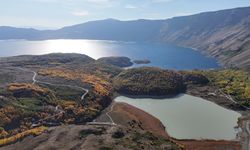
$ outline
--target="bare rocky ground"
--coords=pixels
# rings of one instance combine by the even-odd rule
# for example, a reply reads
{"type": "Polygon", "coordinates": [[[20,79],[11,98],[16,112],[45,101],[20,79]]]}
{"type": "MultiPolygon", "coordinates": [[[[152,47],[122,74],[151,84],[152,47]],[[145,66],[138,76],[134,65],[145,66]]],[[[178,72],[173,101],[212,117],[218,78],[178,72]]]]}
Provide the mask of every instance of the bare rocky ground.
{"type": "Polygon", "coordinates": [[[241,142],[242,146],[242,150],[249,150],[250,148],[250,111],[246,112],[245,112],[243,116],[239,119],[238,124],[238,125],[240,129],[238,136],[241,142]]]}
{"type": "Polygon", "coordinates": [[[19,149],[26,150],[137,150],[141,149],[150,150],[178,150],[179,148],[174,144],[167,140],[163,138],[157,137],[152,134],[148,132],[135,130],[129,130],[125,128],[120,126],[116,126],[82,125],[69,125],[67,126],[63,126],[50,128],[47,132],[39,136],[35,137],[30,136],[17,143],[4,147],[0,148],[0,150],[15,150],[19,149]]]}

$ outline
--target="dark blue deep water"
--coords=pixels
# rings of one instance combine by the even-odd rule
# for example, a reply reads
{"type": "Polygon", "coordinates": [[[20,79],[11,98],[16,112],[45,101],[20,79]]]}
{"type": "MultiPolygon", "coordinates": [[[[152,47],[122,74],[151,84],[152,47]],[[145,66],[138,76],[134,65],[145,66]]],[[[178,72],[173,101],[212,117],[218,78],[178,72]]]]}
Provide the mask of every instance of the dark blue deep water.
{"type": "Polygon", "coordinates": [[[31,41],[19,40],[6,40],[0,41],[0,57],[12,56],[28,54],[36,55],[52,53],[56,52],[69,53],[78,53],[85,54],[93,58],[97,59],[101,57],[112,56],[125,56],[129,57],[133,60],[138,59],[148,59],[152,62],[146,66],[154,66],[163,68],[180,70],[201,69],[209,69],[218,68],[219,66],[216,60],[213,58],[208,57],[194,50],[189,48],[185,48],[161,43],[148,43],[126,42],[108,41],[86,40],[66,40],[62,39],[60,40],[31,41]]]}

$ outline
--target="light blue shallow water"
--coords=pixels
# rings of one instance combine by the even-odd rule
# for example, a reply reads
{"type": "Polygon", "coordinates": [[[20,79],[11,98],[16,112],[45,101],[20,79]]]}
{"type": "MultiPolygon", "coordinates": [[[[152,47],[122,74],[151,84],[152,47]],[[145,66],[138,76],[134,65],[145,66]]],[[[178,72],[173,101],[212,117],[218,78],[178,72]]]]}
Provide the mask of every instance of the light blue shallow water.
{"type": "Polygon", "coordinates": [[[156,43],[144,43],[128,42],[106,41],[84,40],[61,40],[54,40],[36,41],[14,40],[6,40],[0,41],[0,57],[20,55],[27,54],[32,54],[34,55],[51,53],[55,52],[70,53],[80,53],[85,54],[91,57],[96,59],[101,57],[110,56],[126,56],[132,59],[149,59],[152,63],[147,66],[153,66],[171,69],[183,70],[196,69],[203,69],[218,68],[218,65],[215,59],[207,57],[198,52],[188,48],[184,48],[172,45],[156,43]]]}
{"type": "Polygon", "coordinates": [[[173,137],[180,139],[213,139],[220,140],[222,139],[227,140],[231,140],[236,138],[236,133],[233,127],[237,126],[237,121],[241,114],[224,108],[218,105],[200,98],[184,94],[173,98],[168,98],[160,100],[158,99],[145,98],[141,99],[124,97],[124,96],[117,97],[115,100],[117,102],[124,102],[134,106],[147,112],[159,119],[163,123],[166,128],[167,132],[173,137]]]}

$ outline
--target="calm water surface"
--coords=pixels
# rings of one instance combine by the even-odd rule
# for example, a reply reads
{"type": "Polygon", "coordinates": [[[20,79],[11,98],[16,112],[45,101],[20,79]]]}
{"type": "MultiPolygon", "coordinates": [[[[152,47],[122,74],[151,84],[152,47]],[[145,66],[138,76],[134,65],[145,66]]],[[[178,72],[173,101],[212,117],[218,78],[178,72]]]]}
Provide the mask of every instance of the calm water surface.
{"type": "Polygon", "coordinates": [[[188,48],[184,48],[166,44],[154,43],[146,43],[127,42],[107,41],[85,40],[54,40],[36,41],[14,40],[2,40],[0,43],[0,57],[22,55],[26,54],[30,54],[34,55],[52,53],[56,52],[69,53],[78,53],[85,54],[93,58],[97,59],[101,57],[110,56],[125,56],[129,57],[133,60],[138,59],[149,59],[152,63],[147,66],[153,66],[171,69],[178,69],[176,70],[185,69],[185,70],[192,69],[204,69],[217,68],[218,64],[215,59],[207,57],[198,52],[188,48]]]}
{"type": "Polygon", "coordinates": [[[229,140],[236,138],[236,133],[233,127],[237,126],[237,120],[241,115],[238,113],[224,108],[211,102],[204,100],[204,99],[184,94],[173,98],[168,98],[160,100],[158,99],[144,98],[142,99],[130,98],[122,96],[116,98],[115,101],[118,102],[124,102],[130,104],[147,112],[151,114],[157,118],[163,123],[166,128],[167,132],[173,137],[180,139],[214,139],[218,140],[222,139],[229,140]]]}

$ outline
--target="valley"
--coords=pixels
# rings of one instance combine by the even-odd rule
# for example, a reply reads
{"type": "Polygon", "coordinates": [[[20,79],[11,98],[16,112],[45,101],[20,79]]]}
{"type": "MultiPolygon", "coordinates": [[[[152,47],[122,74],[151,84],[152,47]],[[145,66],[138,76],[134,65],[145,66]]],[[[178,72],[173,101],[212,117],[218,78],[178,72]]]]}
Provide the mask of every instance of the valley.
{"type": "MultiPolygon", "coordinates": [[[[216,84],[220,81],[212,81],[215,71],[208,75],[209,71],[174,71],[148,67],[126,69],[120,68],[116,61],[115,65],[107,64],[81,54],[69,54],[56,53],[47,55],[33,56],[29,55],[4,58],[0,58],[1,70],[0,90],[1,138],[3,140],[15,136],[7,143],[0,140],[1,145],[8,145],[1,148],[14,149],[17,145],[22,145],[29,141],[35,147],[39,147],[39,141],[44,141],[57,136],[68,127],[72,128],[72,136],[77,136],[78,128],[84,128],[91,131],[90,135],[97,133],[91,130],[98,130],[97,134],[102,134],[104,138],[99,139],[101,143],[104,142],[109,148],[119,141],[114,139],[107,143],[104,139],[114,133],[116,129],[122,130],[128,138],[126,142],[133,142],[135,147],[145,145],[145,149],[160,148],[164,145],[181,149],[190,147],[197,148],[206,143],[208,148],[212,144],[225,149],[232,146],[237,150],[240,148],[240,143],[236,141],[212,140],[182,140],[171,137],[165,132],[165,128],[160,121],[150,114],[126,104],[112,102],[114,98],[120,95],[130,95],[134,97],[167,97],[184,93],[205,98],[222,106],[239,112],[245,117],[248,111],[243,107],[248,107],[248,99],[247,94],[245,99],[238,99],[237,97],[243,94],[239,92],[235,95],[230,93],[224,88],[216,84]],[[18,136],[17,135],[26,131],[44,126],[49,128],[35,134],[37,137],[31,138],[33,132],[18,136]],[[146,134],[144,140],[139,145],[130,140],[133,134],[146,134]],[[223,94],[213,94],[217,89],[222,88],[222,90],[232,96],[237,102],[237,104],[230,101],[223,94]],[[148,143],[147,138],[156,143],[152,145],[148,143]],[[148,137],[147,132],[151,132],[153,137],[148,137]],[[99,133],[99,128],[105,128],[99,133]],[[14,142],[24,138],[21,142],[14,142]],[[162,136],[164,140],[158,139],[162,136]],[[198,92],[198,89],[203,92],[198,92]]],[[[241,71],[236,77],[238,82],[244,82],[238,79],[249,75],[241,71]]],[[[249,137],[245,123],[242,123],[244,132],[241,136],[249,137]]],[[[101,145],[92,143],[92,147],[96,149],[101,145]]],[[[75,144],[69,143],[68,147],[74,147],[75,144]]],[[[124,57],[121,57],[121,63],[123,64],[124,57]]],[[[86,144],[91,145],[91,142],[83,142],[86,144]]],[[[86,138],[95,137],[91,136],[86,136],[86,138]]]]}
{"type": "Polygon", "coordinates": [[[81,0],[13,0],[0,2],[0,134],[0,150],[250,150],[250,0],[208,0],[204,1],[190,0],[81,0]]]}

